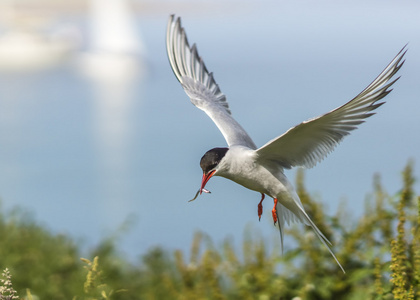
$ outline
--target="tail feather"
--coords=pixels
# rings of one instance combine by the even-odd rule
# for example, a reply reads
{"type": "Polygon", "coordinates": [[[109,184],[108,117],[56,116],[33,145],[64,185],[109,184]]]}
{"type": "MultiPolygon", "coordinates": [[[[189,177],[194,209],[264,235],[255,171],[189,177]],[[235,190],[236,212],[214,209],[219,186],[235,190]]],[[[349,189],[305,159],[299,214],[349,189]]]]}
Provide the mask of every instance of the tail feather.
{"type": "MultiPolygon", "coordinates": [[[[281,217],[279,217],[279,209],[277,209],[277,221],[279,229],[281,245],[281,251],[282,255],[284,253],[283,240],[284,236],[283,232],[283,228],[285,223],[285,219],[281,217]]],[[[280,209],[280,213],[281,212],[284,210],[280,209]]],[[[284,208],[283,206],[282,208],[284,208]]]]}
{"type": "Polygon", "coordinates": [[[345,272],[345,270],[344,269],[333,252],[330,246],[331,245],[333,245],[331,243],[324,235],[320,230],[313,222],[306,213],[303,209],[302,207],[299,207],[301,214],[301,218],[303,215],[303,217],[309,224],[312,228],[316,234],[317,236],[326,247],[339,266],[343,272],[344,274],[345,272]]]}
{"type": "Polygon", "coordinates": [[[314,231],[317,236],[325,246],[328,250],[343,272],[345,273],[345,271],[330,247],[332,245],[331,243],[314,223],[307,214],[300,203],[300,202],[295,201],[296,206],[299,210],[295,213],[287,208],[278,201],[276,209],[277,211],[277,216],[281,242],[281,249],[283,254],[283,230],[285,223],[289,224],[292,222],[301,222],[311,227],[314,231]]]}

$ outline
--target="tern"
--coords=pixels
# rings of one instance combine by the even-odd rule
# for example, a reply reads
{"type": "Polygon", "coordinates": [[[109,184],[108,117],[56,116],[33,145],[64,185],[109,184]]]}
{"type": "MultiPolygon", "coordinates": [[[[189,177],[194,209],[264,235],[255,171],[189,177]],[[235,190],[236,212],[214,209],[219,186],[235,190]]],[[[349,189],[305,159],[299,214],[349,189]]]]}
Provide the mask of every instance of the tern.
{"type": "Polygon", "coordinates": [[[190,47],[185,31],[181,24],[181,19],[171,15],[167,27],[166,44],[169,61],[173,72],[194,105],[205,112],[217,126],[226,140],[228,147],[218,147],[207,151],[201,159],[200,166],[203,171],[201,186],[193,200],[202,192],[209,193],[205,186],[212,176],[220,176],[231,180],[251,190],[261,193],[261,199],[258,205],[258,217],[262,216],[262,202],[266,194],[275,200],[272,215],[274,224],[278,223],[282,251],[283,249],[283,230],[285,223],[300,222],[312,227],[316,235],[326,247],[341,269],[345,271],[331,249],[331,243],[308,216],[293,186],[284,174],[284,169],[295,167],[311,168],[326,157],[344,138],[367,118],[373,115],[375,110],[385,102],[378,102],[391,91],[390,87],[400,78],[392,79],[404,63],[405,46],[371,84],[349,102],[323,115],[303,122],[258,148],[242,126],[232,117],[226,97],[221,91],[212,74],[207,69],[194,44],[190,47]]]}

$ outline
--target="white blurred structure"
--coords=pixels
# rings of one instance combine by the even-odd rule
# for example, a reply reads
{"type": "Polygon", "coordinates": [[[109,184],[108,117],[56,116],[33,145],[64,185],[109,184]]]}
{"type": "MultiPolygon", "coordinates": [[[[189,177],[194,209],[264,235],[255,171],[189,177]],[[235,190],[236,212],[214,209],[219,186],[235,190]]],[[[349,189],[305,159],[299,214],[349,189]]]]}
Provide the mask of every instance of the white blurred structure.
{"type": "Polygon", "coordinates": [[[43,29],[48,26],[52,20],[35,14],[26,14],[16,9],[13,1],[6,1],[1,3],[0,8],[0,18],[3,31],[0,35],[0,70],[13,71],[26,71],[44,69],[61,63],[69,57],[78,47],[79,41],[77,32],[70,27],[66,25],[54,31],[47,32],[43,29]]]}
{"type": "Polygon", "coordinates": [[[88,50],[81,55],[81,63],[84,71],[91,77],[104,77],[112,79],[117,79],[126,78],[144,72],[143,58],[144,54],[144,47],[134,21],[132,15],[128,1],[124,0],[91,0],[88,18],[90,32],[88,36],[88,50]]]}
{"type": "Polygon", "coordinates": [[[91,84],[93,95],[93,108],[92,123],[93,139],[98,167],[101,171],[97,179],[103,188],[101,197],[106,205],[101,206],[101,210],[106,211],[106,215],[114,215],[118,210],[125,211],[127,204],[121,199],[128,199],[127,194],[129,190],[125,181],[116,179],[115,173],[125,178],[128,176],[131,164],[130,147],[132,140],[132,118],[133,106],[138,99],[139,87],[146,72],[146,65],[144,61],[144,49],[128,0],[90,0],[88,19],[89,32],[87,42],[87,50],[81,53],[78,60],[79,69],[91,84]]]}

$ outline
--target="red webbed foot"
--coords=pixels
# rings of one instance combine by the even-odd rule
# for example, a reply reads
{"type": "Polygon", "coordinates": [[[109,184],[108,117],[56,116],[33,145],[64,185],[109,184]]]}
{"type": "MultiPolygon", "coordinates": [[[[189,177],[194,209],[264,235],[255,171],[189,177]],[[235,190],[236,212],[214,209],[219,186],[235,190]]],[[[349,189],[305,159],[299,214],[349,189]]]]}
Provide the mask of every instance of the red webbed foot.
{"type": "Polygon", "coordinates": [[[276,206],[278,201],[277,198],[274,198],[274,206],[272,210],[272,215],[274,223],[274,226],[277,222],[277,213],[276,206]]]}
{"type": "Polygon", "coordinates": [[[260,220],[263,212],[263,208],[262,203],[265,197],[266,196],[262,193],[261,192],[262,197],[258,205],[258,212],[259,222],[260,220]]]}

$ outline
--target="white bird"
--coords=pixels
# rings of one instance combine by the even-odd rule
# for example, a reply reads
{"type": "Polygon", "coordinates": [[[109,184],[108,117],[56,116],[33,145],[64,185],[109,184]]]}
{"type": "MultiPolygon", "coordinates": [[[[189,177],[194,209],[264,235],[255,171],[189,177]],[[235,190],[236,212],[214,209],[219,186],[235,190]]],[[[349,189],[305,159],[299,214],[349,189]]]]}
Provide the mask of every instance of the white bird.
{"type": "Polygon", "coordinates": [[[319,117],[303,122],[258,148],[246,132],[232,116],[226,98],[215,81],[212,73],[208,71],[202,59],[198,54],[195,44],[190,47],[179,17],[171,15],[167,27],[166,46],[170,64],[175,75],[194,105],[205,112],[218,127],[228,144],[228,148],[214,148],[206,152],[200,162],[203,173],[201,186],[193,200],[203,192],[210,192],[203,188],[212,176],[219,176],[227,178],[247,188],[261,193],[262,198],[258,205],[258,214],[261,218],[264,195],[268,195],[274,199],[274,207],[272,211],[274,224],[278,223],[283,250],[283,228],[285,223],[300,222],[310,226],[344,272],[343,268],[330,248],[331,244],[310,218],[306,212],[294,188],[285,175],[283,170],[299,166],[309,168],[313,167],[333,151],[340,141],[367,118],[373,115],[373,111],[384,103],[379,101],[391,91],[390,86],[394,84],[399,78],[391,80],[404,63],[403,57],[406,52],[405,46],[375,80],[353,99],[342,106],[319,117]]]}

